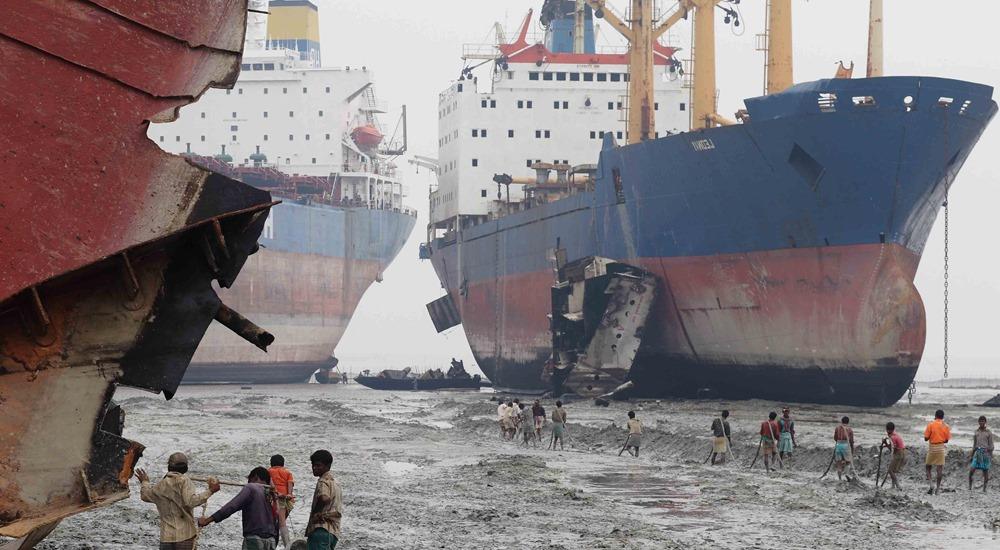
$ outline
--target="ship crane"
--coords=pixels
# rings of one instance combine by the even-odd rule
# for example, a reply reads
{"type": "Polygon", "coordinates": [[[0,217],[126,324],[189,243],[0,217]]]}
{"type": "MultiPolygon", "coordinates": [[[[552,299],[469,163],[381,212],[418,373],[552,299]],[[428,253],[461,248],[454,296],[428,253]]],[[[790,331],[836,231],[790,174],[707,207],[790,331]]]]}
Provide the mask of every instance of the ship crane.
{"type": "Polygon", "coordinates": [[[426,168],[432,171],[436,175],[440,175],[440,165],[438,159],[419,155],[414,155],[413,158],[409,159],[408,163],[417,167],[418,173],[420,167],[426,168]]]}

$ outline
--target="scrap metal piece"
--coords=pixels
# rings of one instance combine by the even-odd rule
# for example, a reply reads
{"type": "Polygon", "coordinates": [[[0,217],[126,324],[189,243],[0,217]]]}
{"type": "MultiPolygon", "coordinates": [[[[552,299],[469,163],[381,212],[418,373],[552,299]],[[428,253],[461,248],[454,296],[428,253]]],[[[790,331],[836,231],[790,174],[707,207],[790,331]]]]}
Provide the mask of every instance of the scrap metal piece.
{"type": "Polygon", "coordinates": [[[266,352],[269,345],[274,342],[274,336],[258,326],[234,310],[224,304],[220,303],[214,319],[260,349],[266,352]]]}
{"type": "Polygon", "coordinates": [[[451,297],[451,293],[444,296],[426,305],[427,309],[437,332],[440,333],[461,323],[461,317],[451,297]]]}
{"type": "Polygon", "coordinates": [[[555,393],[569,392],[588,397],[619,398],[626,396],[633,387],[629,379],[630,371],[642,343],[643,330],[656,296],[657,278],[645,270],[620,262],[598,257],[587,257],[567,264],[558,270],[558,281],[552,288],[552,305],[551,324],[553,348],[553,358],[545,373],[555,393]]]}

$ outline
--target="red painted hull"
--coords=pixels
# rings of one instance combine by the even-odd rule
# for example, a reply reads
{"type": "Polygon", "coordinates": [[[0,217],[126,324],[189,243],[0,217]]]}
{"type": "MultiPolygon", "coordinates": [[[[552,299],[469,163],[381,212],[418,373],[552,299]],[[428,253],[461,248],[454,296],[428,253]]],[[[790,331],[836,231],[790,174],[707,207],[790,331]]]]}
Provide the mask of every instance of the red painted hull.
{"type": "MultiPolygon", "coordinates": [[[[785,250],[706,257],[646,258],[630,261],[658,276],[662,285],[645,331],[643,347],[630,376],[644,395],[677,394],[687,395],[705,390],[721,394],[746,395],[748,386],[756,386],[753,394],[766,398],[840,402],[894,402],[906,390],[922,354],[926,328],[922,301],[912,283],[919,257],[901,246],[877,244],[785,250]]],[[[460,310],[464,327],[481,368],[498,387],[538,390],[543,365],[551,351],[547,296],[554,281],[551,271],[515,275],[469,286],[468,296],[452,295],[460,310]]]]}

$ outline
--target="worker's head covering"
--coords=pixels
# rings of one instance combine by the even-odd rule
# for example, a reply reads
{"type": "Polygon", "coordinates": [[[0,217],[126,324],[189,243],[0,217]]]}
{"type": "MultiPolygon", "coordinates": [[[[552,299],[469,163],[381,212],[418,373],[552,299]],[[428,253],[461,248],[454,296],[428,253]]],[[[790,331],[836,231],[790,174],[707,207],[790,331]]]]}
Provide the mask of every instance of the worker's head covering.
{"type": "Polygon", "coordinates": [[[169,455],[167,470],[173,472],[186,473],[188,466],[188,457],[183,453],[177,452],[169,455]]]}

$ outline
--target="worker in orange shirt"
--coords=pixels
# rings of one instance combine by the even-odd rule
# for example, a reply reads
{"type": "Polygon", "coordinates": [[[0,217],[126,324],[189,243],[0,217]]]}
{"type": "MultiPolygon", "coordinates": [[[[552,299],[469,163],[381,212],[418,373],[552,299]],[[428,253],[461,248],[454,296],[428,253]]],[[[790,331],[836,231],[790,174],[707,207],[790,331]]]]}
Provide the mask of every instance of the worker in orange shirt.
{"type": "Polygon", "coordinates": [[[926,472],[926,478],[928,482],[928,494],[934,494],[940,491],[946,455],[946,445],[950,439],[950,428],[944,421],[944,411],[939,409],[935,413],[935,419],[927,425],[924,434],[924,439],[930,443],[925,462],[926,472]],[[932,482],[931,474],[932,466],[936,466],[936,487],[932,482]]]}
{"type": "Polygon", "coordinates": [[[270,462],[271,467],[268,470],[277,498],[277,512],[281,515],[280,530],[280,535],[286,548],[288,548],[290,543],[290,535],[288,531],[286,520],[293,506],[294,500],[293,493],[294,481],[292,473],[285,468],[283,455],[275,455],[271,457],[270,462]]]}

